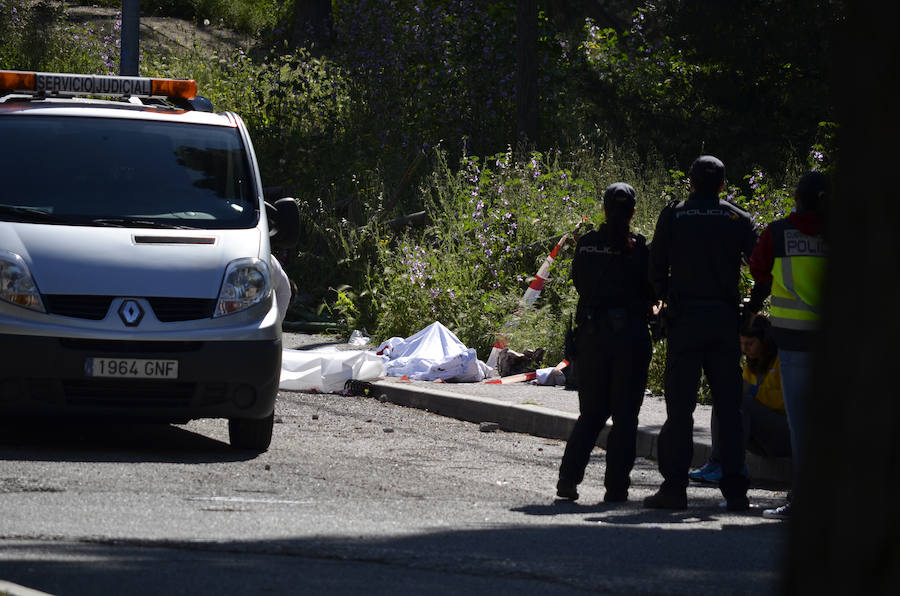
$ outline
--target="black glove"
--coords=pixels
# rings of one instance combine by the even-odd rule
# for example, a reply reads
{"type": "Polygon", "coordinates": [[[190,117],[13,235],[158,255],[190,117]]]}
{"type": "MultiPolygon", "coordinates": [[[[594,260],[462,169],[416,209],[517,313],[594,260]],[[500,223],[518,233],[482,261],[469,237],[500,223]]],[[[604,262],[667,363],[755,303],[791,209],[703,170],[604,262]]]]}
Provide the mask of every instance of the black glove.
{"type": "Polygon", "coordinates": [[[668,307],[664,305],[659,309],[658,313],[653,313],[652,308],[648,316],[648,320],[650,331],[652,341],[656,342],[660,341],[666,337],[667,333],[668,322],[667,318],[668,314],[668,307]]]}

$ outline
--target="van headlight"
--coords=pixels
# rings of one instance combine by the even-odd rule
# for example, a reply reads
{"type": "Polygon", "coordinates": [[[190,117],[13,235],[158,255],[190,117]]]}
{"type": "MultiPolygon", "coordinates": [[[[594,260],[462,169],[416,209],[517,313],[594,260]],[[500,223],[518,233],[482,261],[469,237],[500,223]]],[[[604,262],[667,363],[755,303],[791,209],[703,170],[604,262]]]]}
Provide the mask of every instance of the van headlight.
{"type": "Polygon", "coordinates": [[[37,286],[24,259],[20,255],[10,252],[0,250],[0,298],[12,304],[41,312],[45,312],[37,286]]]}
{"type": "Polygon", "coordinates": [[[272,288],[271,277],[268,264],[263,260],[256,258],[243,258],[231,262],[226,269],[224,279],[219,293],[217,305],[213,316],[217,317],[230,314],[244,310],[258,304],[269,296],[272,288]]]}

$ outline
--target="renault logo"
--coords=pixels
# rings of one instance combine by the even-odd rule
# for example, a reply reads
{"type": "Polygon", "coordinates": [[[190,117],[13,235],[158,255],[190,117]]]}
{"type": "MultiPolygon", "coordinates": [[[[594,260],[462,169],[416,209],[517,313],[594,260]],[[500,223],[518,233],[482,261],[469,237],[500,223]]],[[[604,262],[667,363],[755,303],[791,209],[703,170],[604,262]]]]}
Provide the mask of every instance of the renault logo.
{"type": "Polygon", "coordinates": [[[121,319],[126,326],[137,326],[141,320],[144,314],[143,310],[136,300],[128,299],[123,302],[118,311],[118,313],[121,319]]]}

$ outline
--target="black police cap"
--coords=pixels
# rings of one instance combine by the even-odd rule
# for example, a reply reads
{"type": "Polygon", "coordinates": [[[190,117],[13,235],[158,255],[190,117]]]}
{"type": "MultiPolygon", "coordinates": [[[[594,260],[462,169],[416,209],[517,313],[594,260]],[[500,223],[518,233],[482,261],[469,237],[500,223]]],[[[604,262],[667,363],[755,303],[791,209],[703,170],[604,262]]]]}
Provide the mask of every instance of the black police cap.
{"type": "Polygon", "coordinates": [[[624,206],[632,210],[636,203],[636,193],[632,186],[626,183],[621,182],[617,182],[610,185],[605,189],[603,197],[604,206],[610,207],[614,204],[624,206]]]}
{"type": "Polygon", "coordinates": [[[725,167],[723,162],[714,156],[708,155],[703,155],[694,160],[691,166],[688,174],[689,178],[693,181],[696,187],[717,190],[720,185],[725,181],[725,167]]]}

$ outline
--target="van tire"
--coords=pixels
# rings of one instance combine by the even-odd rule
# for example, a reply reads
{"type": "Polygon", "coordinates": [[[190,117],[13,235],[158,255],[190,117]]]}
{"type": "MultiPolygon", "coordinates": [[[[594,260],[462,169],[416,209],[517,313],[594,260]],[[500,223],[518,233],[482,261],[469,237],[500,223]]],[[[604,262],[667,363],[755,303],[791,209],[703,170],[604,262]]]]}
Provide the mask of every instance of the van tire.
{"type": "Polygon", "coordinates": [[[235,449],[248,450],[259,452],[265,452],[270,445],[273,431],[274,419],[274,412],[268,416],[260,419],[238,418],[229,419],[228,424],[230,445],[235,449]]]}

